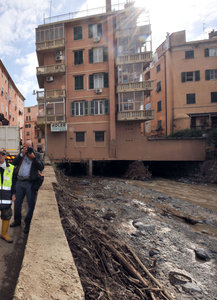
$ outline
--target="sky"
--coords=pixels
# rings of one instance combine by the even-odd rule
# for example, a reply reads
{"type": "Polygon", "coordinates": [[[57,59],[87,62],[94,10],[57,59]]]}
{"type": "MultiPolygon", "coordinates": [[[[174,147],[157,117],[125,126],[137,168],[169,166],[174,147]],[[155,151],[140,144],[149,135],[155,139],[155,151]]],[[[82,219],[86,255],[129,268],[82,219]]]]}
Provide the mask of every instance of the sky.
{"type": "MultiPolygon", "coordinates": [[[[0,0],[0,58],[17,87],[25,99],[25,107],[32,106],[37,104],[36,95],[33,95],[33,90],[39,90],[36,75],[36,68],[38,65],[35,49],[35,28],[44,23],[44,18],[98,7],[99,0],[60,0],[33,0],[29,1],[25,0],[0,0]]],[[[184,0],[180,1],[170,0],[136,0],[135,5],[145,8],[149,14],[152,31],[152,52],[164,41],[167,34],[182,30],[186,30],[186,37],[187,41],[204,39],[208,38],[208,33],[213,30],[217,30],[217,0],[184,0]]],[[[112,0],[112,5],[126,2],[126,0],[112,0]]],[[[101,7],[105,6],[106,0],[100,2],[101,7]]]]}

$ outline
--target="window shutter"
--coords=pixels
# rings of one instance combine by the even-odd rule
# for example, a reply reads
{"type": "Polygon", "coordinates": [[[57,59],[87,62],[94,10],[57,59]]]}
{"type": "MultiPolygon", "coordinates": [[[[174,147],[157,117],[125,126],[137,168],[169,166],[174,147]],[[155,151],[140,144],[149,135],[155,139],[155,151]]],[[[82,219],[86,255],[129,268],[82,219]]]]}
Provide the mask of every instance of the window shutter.
{"type": "Polygon", "coordinates": [[[200,71],[195,71],[195,81],[200,81],[200,71]]]}
{"type": "Polygon", "coordinates": [[[209,49],[207,48],[205,49],[204,50],[205,57],[209,57],[209,49]]]}
{"type": "Polygon", "coordinates": [[[74,102],[71,102],[71,116],[74,116],[74,102]]]}
{"type": "Polygon", "coordinates": [[[91,38],[93,37],[93,34],[92,25],[88,25],[88,37],[91,38]]]}
{"type": "Polygon", "coordinates": [[[94,87],[94,75],[89,75],[89,89],[93,89],[94,87]]]}
{"type": "Polygon", "coordinates": [[[186,80],[185,81],[185,76],[186,72],[182,72],[181,75],[181,82],[185,82],[186,80]]]}
{"type": "Polygon", "coordinates": [[[75,51],[74,54],[74,64],[77,65],[78,63],[78,51],[75,51]]]}
{"type": "Polygon", "coordinates": [[[88,115],[88,101],[85,101],[85,115],[88,115]]]}
{"type": "Polygon", "coordinates": [[[205,70],[205,78],[206,80],[210,80],[210,70],[205,70]]]}
{"type": "Polygon", "coordinates": [[[89,63],[93,63],[93,49],[89,49],[89,63]]]}
{"type": "Polygon", "coordinates": [[[102,36],[102,24],[97,24],[97,34],[98,36],[102,36]]]}
{"type": "Polygon", "coordinates": [[[104,100],[105,114],[108,114],[109,112],[109,100],[107,99],[104,100]]]}
{"type": "Polygon", "coordinates": [[[108,61],[108,49],[109,48],[105,47],[103,49],[103,60],[104,62],[108,61]]]}
{"type": "Polygon", "coordinates": [[[108,77],[108,73],[104,73],[104,86],[105,88],[109,87],[108,77]]]}
{"type": "Polygon", "coordinates": [[[94,115],[94,102],[96,101],[92,100],[91,103],[90,111],[91,115],[94,115]]]}

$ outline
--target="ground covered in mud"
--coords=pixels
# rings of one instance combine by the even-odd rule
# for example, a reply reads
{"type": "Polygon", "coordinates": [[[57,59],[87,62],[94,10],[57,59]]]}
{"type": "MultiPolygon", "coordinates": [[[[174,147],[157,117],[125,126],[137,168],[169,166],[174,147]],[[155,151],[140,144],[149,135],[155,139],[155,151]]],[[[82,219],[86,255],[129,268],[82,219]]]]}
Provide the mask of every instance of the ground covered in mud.
{"type": "Polygon", "coordinates": [[[196,202],[210,195],[212,204],[217,193],[217,186],[207,186],[196,184],[182,183],[169,180],[150,179],[149,181],[143,181],[115,178],[93,177],[71,177],[64,175],[62,170],[56,169],[58,183],[55,188],[61,218],[71,251],[77,267],[85,293],[85,299],[135,300],[140,299],[175,299],[179,300],[192,299],[217,300],[216,272],[217,268],[217,212],[213,209],[199,206],[196,202]],[[186,201],[188,197],[192,199],[192,203],[186,201]]]}

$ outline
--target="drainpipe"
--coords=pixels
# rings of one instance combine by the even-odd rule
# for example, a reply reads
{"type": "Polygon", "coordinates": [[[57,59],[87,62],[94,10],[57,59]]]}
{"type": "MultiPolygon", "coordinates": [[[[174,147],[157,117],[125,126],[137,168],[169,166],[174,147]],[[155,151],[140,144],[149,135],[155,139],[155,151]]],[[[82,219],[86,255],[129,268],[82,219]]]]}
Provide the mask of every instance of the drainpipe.
{"type": "Polygon", "coordinates": [[[165,113],[166,117],[165,115],[166,119],[166,137],[168,133],[167,124],[167,77],[166,70],[167,72],[166,65],[166,56],[164,52],[164,69],[165,75],[164,73],[165,77],[165,113]]]}

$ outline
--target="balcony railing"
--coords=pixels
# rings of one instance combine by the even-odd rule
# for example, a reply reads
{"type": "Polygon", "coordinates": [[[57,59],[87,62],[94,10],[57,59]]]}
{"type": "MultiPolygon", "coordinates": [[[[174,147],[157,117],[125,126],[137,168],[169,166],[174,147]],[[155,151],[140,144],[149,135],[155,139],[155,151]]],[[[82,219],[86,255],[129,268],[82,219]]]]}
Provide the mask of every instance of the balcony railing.
{"type": "Polygon", "coordinates": [[[47,123],[48,124],[61,122],[65,122],[66,118],[65,119],[65,115],[47,115],[47,117],[43,116],[37,116],[37,124],[43,124],[47,123]]]}
{"type": "Polygon", "coordinates": [[[117,87],[117,93],[124,92],[141,91],[149,90],[153,90],[154,87],[153,82],[154,81],[143,81],[141,82],[134,82],[123,84],[119,84],[117,87]]]}
{"type": "Polygon", "coordinates": [[[143,35],[150,35],[151,33],[151,26],[149,23],[148,25],[138,26],[134,28],[129,28],[122,30],[117,30],[115,34],[115,38],[117,39],[125,37],[143,35]]]}
{"type": "Polygon", "coordinates": [[[60,38],[62,39],[59,39],[47,41],[36,43],[36,51],[42,50],[53,49],[57,49],[64,48],[65,44],[65,42],[64,38],[60,38]]]}
{"type": "Polygon", "coordinates": [[[152,61],[152,52],[144,52],[146,53],[129,54],[130,55],[119,56],[116,60],[116,65],[129,64],[133,63],[146,62],[148,63],[152,61]]]}
{"type": "Polygon", "coordinates": [[[56,99],[61,98],[62,98],[66,96],[66,91],[65,89],[61,89],[59,90],[48,90],[41,92],[37,92],[37,101],[40,103],[45,103],[48,99],[52,98],[53,99],[58,98],[56,99]]]}
{"type": "Polygon", "coordinates": [[[135,120],[144,121],[153,120],[154,118],[154,111],[152,110],[143,110],[139,111],[132,111],[118,112],[117,117],[117,121],[137,121],[135,120]]]}
{"type": "Polygon", "coordinates": [[[49,75],[61,73],[65,73],[66,69],[65,64],[59,64],[57,65],[52,65],[40,67],[37,67],[37,76],[42,75],[46,75],[50,74],[49,75]]]}

